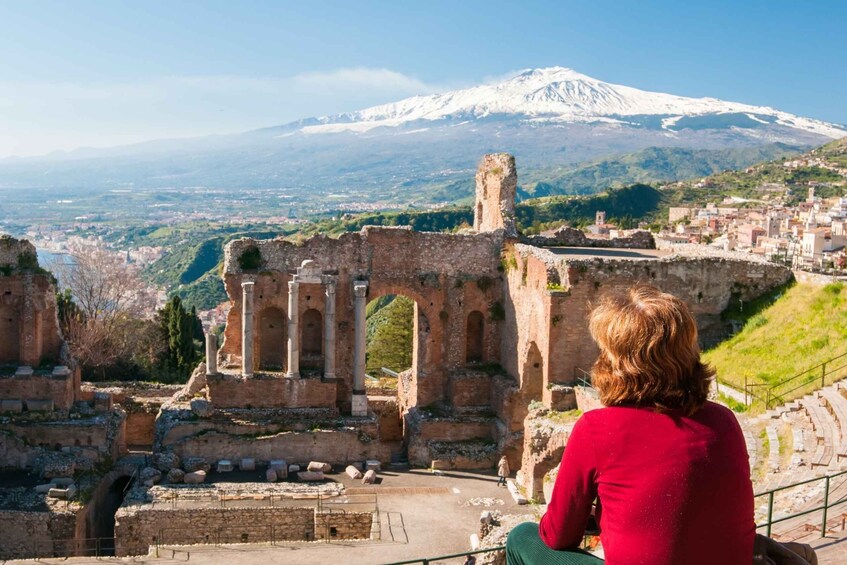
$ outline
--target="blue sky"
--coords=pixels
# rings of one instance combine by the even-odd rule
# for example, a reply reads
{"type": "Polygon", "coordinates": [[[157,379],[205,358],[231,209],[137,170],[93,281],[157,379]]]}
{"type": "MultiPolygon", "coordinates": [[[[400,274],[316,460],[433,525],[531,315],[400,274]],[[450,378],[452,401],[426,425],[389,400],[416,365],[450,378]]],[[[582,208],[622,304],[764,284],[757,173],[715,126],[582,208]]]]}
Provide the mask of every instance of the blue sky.
{"type": "Polygon", "coordinates": [[[83,146],[106,146],[157,138],[235,132],[288,122],[299,118],[356,109],[409,96],[462,87],[501,77],[522,68],[561,65],[609,82],[688,96],[708,96],[761,105],[843,124],[847,123],[847,1],[653,1],[509,2],[445,1],[265,2],[240,0],[223,2],[159,1],[129,2],[0,0],[0,156],[37,154],[83,146]]]}

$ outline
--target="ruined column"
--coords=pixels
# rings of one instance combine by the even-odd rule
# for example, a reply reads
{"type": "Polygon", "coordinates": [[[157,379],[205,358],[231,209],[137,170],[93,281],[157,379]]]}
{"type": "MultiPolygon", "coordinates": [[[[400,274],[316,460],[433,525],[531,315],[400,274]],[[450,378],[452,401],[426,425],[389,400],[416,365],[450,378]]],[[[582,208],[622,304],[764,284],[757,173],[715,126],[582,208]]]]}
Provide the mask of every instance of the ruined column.
{"type": "Polygon", "coordinates": [[[242,306],[242,374],[245,378],[253,375],[253,299],[254,282],[245,280],[242,284],[243,293],[242,306]]]}
{"type": "Polygon", "coordinates": [[[364,281],[356,281],[353,288],[354,294],[354,355],[353,388],[351,415],[356,416],[367,416],[367,399],[364,382],[365,378],[366,334],[366,296],[368,283],[364,281]]]}
{"type": "Polygon", "coordinates": [[[210,328],[205,337],[206,351],[206,375],[212,375],[217,373],[217,336],[213,333],[210,328]]]}
{"type": "Polygon", "coordinates": [[[335,319],[336,297],[336,282],[332,277],[326,281],[325,288],[326,297],[324,319],[324,359],[325,363],[324,374],[324,378],[329,379],[333,379],[336,377],[335,372],[335,319]]]}
{"type": "Polygon", "coordinates": [[[300,379],[299,366],[299,281],[293,280],[288,282],[288,327],[287,350],[288,368],[285,376],[288,378],[300,379]]]}

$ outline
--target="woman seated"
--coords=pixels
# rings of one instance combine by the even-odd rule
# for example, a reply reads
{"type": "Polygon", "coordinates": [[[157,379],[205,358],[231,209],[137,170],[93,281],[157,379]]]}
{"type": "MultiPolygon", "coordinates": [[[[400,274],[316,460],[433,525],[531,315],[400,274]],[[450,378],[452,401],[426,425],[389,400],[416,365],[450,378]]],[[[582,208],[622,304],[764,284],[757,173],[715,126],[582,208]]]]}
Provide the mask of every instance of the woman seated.
{"type": "Polygon", "coordinates": [[[737,420],[729,410],[706,399],[715,371],[701,362],[695,320],[682,300],[651,287],[639,286],[623,297],[608,297],[591,313],[590,331],[600,350],[593,372],[593,383],[605,408],[585,413],[575,425],[566,447],[547,511],[538,524],[521,524],[510,534],[507,545],[508,564],[603,563],[600,559],[574,549],[580,546],[594,503],[607,565],[750,565],[753,561],[755,529],[752,486],[745,442],[737,420]]]}

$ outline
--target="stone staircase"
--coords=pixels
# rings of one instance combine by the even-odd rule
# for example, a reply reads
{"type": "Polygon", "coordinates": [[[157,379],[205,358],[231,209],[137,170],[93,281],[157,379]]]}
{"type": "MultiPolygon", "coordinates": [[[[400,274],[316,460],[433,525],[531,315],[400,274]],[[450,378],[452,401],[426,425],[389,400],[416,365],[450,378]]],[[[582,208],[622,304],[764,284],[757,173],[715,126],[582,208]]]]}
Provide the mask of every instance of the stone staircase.
{"type": "MultiPolygon", "coordinates": [[[[754,491],[758,493],[847,470],[847,382],[840,382],[773,409],[757,417],[739,417],[749,454],[754,491]]],[[[824,481],[820,480],[779,492],[774,496],[774,518],[822,505],[824,493],[824,481]]],[[[820,511],[773,526],[774,535],[783,539],[807,539],[816,524],[819,536],[820,511]]],[[[832,480],[830,487],[830,501],[839,500],[847,496],[847,474],[832,480]]],[[[767,497],[760,497],[756,499],[756,520],[761,523],[767,514],[767,497]]],[[[847,516],[847,505],[830,509],[830,522],[837,517],[847,516]]]]}

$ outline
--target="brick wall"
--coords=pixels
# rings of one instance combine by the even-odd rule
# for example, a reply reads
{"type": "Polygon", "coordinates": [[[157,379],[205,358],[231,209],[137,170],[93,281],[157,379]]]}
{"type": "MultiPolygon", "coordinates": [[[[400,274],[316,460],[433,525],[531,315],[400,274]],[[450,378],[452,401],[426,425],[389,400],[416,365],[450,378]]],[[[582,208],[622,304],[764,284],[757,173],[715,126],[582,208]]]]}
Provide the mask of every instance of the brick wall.
{"type": "Polygon", "coordinates": [[[330,408],[336,406],[336,383],[313,378],[291,379],[277,375],[257,374],[250,378],[244,379],[237,375],[221,373],[207,376],[208,397],[216,408],[236,408],[241,407],[264,408],[277,407],[281,408],[294,407],[330,408]]]}

